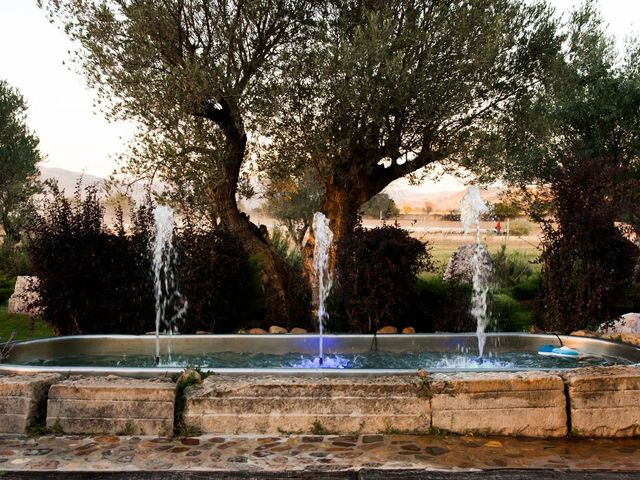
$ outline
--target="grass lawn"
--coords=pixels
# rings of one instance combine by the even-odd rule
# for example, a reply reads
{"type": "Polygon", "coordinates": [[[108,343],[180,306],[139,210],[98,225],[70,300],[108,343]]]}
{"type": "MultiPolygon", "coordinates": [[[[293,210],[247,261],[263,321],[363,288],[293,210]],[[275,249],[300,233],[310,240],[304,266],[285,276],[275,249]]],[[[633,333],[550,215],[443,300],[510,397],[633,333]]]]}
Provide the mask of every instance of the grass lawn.
{"type": "Polygon", "coordinates": [[[53,330],[45,323],[39,319],[35,320],[33,331],[30,330],[30,320],[28,316],[24,315],[8,314],[6,304],[0,307],[0,341],[4,342],[8,340],[13,332],[15,332],[14,340],[22,340],[26,339],[48,337],[53,336],[53,330]]]}
{"type": "MultiPolygon", "coordinates": [[[[443,273],[452,254],[460,246],[466,244],[474,243],[476,238],[472,235],[462,235],[422,234],[424,235],[413,235],[422,241],[428,241],[431,248],[431,254],[436,265],[436,272],[443,273]]],[[[533,260],[538,258],[540,254],[538,247],[539,241],[538,237],[511,237],[508,241],[503,237],[497,237],[494,235],[486,235],[482,240],[492,254],[499,251],[502,245],[506,246],[508,254],[517,252],[524,256],[527,260],[533,260]]]]}

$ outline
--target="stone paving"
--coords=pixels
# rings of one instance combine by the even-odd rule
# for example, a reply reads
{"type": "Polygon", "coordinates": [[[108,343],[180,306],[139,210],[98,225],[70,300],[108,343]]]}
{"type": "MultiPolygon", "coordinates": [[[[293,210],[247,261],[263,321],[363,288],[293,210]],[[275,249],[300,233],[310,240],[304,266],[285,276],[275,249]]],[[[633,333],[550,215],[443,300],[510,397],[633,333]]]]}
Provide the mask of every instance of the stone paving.
{"type": "Polygon", "coordinates": [[[541,470],[635,472],[640,476],[640,439],[539,439],[502,437],[387,435],[337,436],[328,435],[262,436],[206,436],[183,438],[92,436],[47,436],[31,438],[8,435],[0,437],[0,471],[110,472],[196,471],[219,472],[348,472],[387,470],[475,471],[484,470],[541,470]]]}

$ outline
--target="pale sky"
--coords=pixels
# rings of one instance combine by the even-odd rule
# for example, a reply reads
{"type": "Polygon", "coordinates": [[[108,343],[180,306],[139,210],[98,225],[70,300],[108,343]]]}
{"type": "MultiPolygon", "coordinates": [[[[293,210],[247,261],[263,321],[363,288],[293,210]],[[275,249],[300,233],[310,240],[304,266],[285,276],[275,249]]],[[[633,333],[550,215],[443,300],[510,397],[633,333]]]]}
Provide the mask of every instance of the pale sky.
{"type": "MultiPolygon", "coordinates": [[[[37,8],[34,0],[0,0],[0,77],[19,89],[28,102],[28,124],[40,139],[40,148],[46,156],[45,166],[63,168],[104,177],[110,174],[115,166],[114,156],[123,151],[134,130],[133,126],[123,123],[116,124],[108,123],[93,107],[93,93],[86,86],[83,76],[69,69],[69,51],[73,47],[65,34],[47,20],[43,11],[37,8]]],[[[615,35],[620,47],[625,37],[637,31],[640,17],[640,0],[600,0],[600,6],[604,19],[609,25],[609,33],[615,35]]],[[[420,188],[431,191],[456,190],[463,188],[462,182],[449,176],[436,183],[428,182],[420,188]]],[[[560,14],[581,3],[575,0],[550,0],[560,14]]]]}

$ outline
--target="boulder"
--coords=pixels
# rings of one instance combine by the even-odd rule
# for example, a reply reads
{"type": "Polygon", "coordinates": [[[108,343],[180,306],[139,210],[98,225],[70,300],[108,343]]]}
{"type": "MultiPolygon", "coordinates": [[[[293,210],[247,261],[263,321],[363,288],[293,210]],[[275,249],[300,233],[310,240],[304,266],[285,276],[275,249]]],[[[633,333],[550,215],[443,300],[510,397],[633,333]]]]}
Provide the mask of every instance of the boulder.
{"type": "Polygon", "coordinates": [[[288,333],[287,329],[284,328],[279,326],[273,325],[269,328],[269,333],[272,334],[284,334],[288,333]]]}
{"type": "Polygon", "coordinates": [[[292,334],[304,334],[308,333],[306,329],[295,327],[289,332],[292,334]]]}
{"type": "Polygon", "coordinates": [[[18,276],[17,278],[13,295],[9,298],[8,305],[8,312],[12,314],[23,314],[31,316],[36,316],[41,313],[41,309],[32,305],[36,304],[39,300],[39,296],[37,292],[39,279],[34,276],[18,276]]]}
{"type": "MultiPolygon", "coordinates": [[[[476,253],[476,249],[477,245],[474,243],[460,246],[452,255],[449,261],[443,277],[445,281],[453,281],[471,284],[473,280],[474,268],[473,260],[476,253]]],[[[484,245],[480,245],[480,256],[483,263],[490,266],[492,263],[491,258],[489,253],[484,245]]]]}
{"type": "Polygon", "coordinates": [[[601,328],[602,332],[608,334],[636,333],[640,333],[640,313],[628,313],[623,315],[615,322],[611,326],[607,328],[601,328]]]}
{"type": "Polygon", "coordinates": [[[269,333],[265,330],[261,328],[252,328],[247,331],[248,334],[266,334],[269,333]]]}
{"type": "Polygon", "coordinates": [[[397,334],[398,332],[397,328],[393,326],[384,326],[377,331],[377,334],[397,334]]]}
{"type": "Polygon", "coordinates": [[[415,329],[412,327],[404,327],[402,331],[403,334],[413,334],[415,333],[415,329]]]}

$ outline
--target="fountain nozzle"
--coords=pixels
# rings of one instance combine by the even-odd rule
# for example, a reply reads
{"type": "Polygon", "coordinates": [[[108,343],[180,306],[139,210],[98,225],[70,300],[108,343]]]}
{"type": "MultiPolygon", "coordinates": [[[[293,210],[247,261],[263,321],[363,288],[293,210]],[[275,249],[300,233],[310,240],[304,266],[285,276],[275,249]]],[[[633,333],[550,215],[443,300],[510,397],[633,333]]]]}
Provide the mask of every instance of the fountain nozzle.
{"type": "Polygon", "coordinates": [[[322,366],[323,366],[323,358],[321,355],[319,358],[319,365],[322,366]]]}
{"type": "Polygon", "coordinates": [[[158,366],[160,362],[160,358],[161,357],[157,356],[155,358],[155,365],[158,366]]]}

